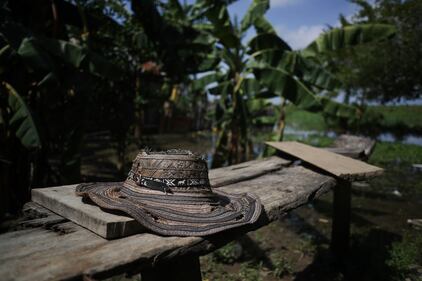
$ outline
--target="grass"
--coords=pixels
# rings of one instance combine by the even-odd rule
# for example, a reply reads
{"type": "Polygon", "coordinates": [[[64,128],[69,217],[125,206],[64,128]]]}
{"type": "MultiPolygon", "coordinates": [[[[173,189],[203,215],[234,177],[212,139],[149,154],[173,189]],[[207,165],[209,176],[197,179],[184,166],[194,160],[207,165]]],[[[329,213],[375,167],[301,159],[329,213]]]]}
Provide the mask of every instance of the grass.
{"type": "Polygon", "coordinates": [[[369,160],[370,163],[383,166],[390,165],[409,165],[415,163],[422,163],[422,146],[407,144],[396,143],[378,142],[369,160]]]}
{"type": "Polygon", "coordinates": [[[422,255],[421,251],[422,247],[422,234],[415,232],[407,232],[403,237],[402,241],[400,241],[393,243],[389,253],[390,256],[386,263],[391,270],[395,280],[408,280],[405,278],[409,278],[409,280],[422,280],[422,276],[418,276],[417,270],[418,271],[422,269],[422,255]]]}
{"type": "Polygon", "coordinates": [[[233,241],[234,242],[232,242],[217,250],[212,253],[213,259],[221,263],[227,264],[231,264],[238,260],[240,256],[242,251],[241,246],[237,243],[233,241]]]}
{"type": "Polygon", "coordinates": [[[290,261],[285,257],[279,254],[280,253],[276,253],[271,256],[271,260],[274,266],[274,271],[273,269],[272,274],[277,278],[281,278],[286,275],[292,274],[293,272],[293,267],[291,261],[290,261]]]}
{"type": "Polygon", "coordinates": [[[390,128],[400,126],[405,126],[411,130],[422,129],[422,106],[414,106],[374,106],[368,107],[368,111],[379,114],[382,114],[383,118],[380,125],[385,128],[390,128]]]}
{"type": "MultiPolygon", "coordinates": [[[[371,106],[367,108],[367,116],[363,118],[368,120],[369,116],[379,115],[383,117],[377,121],[377,124],[367,124],[367,126],[375,125],[383,129],[388,130],[390,129],[394,131],[400,130],[404,130],[408,132],[418,132],[422,131],[422,106],[371,106]]],[[[288,105],[286,108],[286,124],[296,129],[318,131],[326,131],[330,129],[324,120],[323,116],[319,113],[308,112],[300,109],[292,105],[288,105]]]]}
{"type": "Polygon", "coordinates": [[[324,131],[328,130],[327,124],[326,124],[322,115],[318,113],[314,113],[306,111],[299,109],[293,105],[288,105],[285,110],[286,114],[286,124],[296,129],[316,131],[324,131]]]}

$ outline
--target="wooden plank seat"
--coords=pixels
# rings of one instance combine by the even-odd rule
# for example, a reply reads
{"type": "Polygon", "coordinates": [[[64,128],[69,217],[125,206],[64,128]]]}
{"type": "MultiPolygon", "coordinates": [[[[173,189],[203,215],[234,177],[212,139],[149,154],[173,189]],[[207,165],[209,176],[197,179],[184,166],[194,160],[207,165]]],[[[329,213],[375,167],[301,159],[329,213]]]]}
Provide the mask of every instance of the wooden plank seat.
{"type": "Polygon", "coordinates": [[[142,271],[144,280],[161,279],[169,276],[173,280],[194,280],[200,278],[198,256],[208,253],[249,231],[257,229],[279,218],[291,210],[309,202],[329,190],[336,185],[336,179],[332,177],[302,166],[288,165],[291,163],[276,157],[271,157],[262,160],[246,162],[235,167],[229,167],[216,170],[210,172],[211,181],[220,185],[219,189],[231,193],[254,192],[261,200],[264,210],[259,220],[255,224],[223,232],[207,237],[163,237],[148,233],[143,233],[112,240],[105,239],[84,228],[57,215],[34,203],[28,203],[25,207],[25,212],[30,214],[31,219],[21,222],[17,230],[0,235],[0,275],[3,280],[43,280],[104,278],[125,272],[132,274],[142,271]]]}

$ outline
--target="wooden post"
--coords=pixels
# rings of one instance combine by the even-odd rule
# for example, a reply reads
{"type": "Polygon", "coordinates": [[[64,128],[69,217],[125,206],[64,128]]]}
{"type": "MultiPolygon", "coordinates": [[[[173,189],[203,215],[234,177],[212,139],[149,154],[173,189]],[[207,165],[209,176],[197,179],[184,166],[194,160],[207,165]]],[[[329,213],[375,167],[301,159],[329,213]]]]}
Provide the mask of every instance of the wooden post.
{"type": "Polygon", "coordinates": [[[143,281],[158,281],[162,280],[183,281],[200,281],[202,280],[200,268],[200,262],[198,256],[188,256],[190,257],[172,259],[171,261],[161,263],[151,268],[148,268],[142,271],[141,275],[143,281]]]}
{"type": "Polygon", "coordinates": [[[338,258],[341,260],[346,257],[349,249],[350,228],[351,206],[351,182],[346,180],[338,179],[338,185],[334,188],[333,201],[333,223],[332,227],[331,248],[336,258],[338,258]]]}

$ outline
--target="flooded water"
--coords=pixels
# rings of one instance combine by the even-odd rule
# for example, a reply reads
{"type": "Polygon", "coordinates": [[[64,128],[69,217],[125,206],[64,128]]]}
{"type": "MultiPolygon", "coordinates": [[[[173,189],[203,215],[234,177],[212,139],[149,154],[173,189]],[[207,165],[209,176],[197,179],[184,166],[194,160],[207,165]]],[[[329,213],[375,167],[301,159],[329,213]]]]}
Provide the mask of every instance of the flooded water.
{"type": "Polygon", "coordinates": [[[389,133],[382,133],[377,136],[377,140],[379,141],[388,142],[397,142],[405,144],[412,144],[422,146],[422,136],[420,136],[412,134],[407,134],[401,137],[397,137],[393,135],[395,134],[389,133]]]}
{"type": "MultiPolygon", "coordinates": [[[[375,140],[383,142],[388,142],[392,143],[395,142],[405,144],[412,144],[422,146],[422,136],[414,134],[406,134],[402,136],[398,136],[392,133],[384,132],[386,133],[381,133],[373,137],[375,140]]],[[[338,134],[334,131],[328,131],[324,132],[311,130],[302,130],[294,128],[295,127],[286,126],[285,133],[286,136],[293,136],[299,139],[307,139],[313,136],[320,136],[324,137],[335,138],[338,134]]]]}

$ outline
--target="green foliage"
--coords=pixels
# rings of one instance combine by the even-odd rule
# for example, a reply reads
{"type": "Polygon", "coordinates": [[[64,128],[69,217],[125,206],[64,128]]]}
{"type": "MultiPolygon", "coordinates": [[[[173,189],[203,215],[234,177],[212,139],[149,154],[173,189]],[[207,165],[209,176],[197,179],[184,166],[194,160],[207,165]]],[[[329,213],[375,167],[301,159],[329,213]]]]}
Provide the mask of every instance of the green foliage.
{"type": "Polygon", "coordinates": [[[220,43],[227,48],[234,48],[239,47],[240,43],[240,38],[234,26],[231,21],[230,16],[227,9],[227,4],[222,1],[200,0],[196,2],[193,8],[195,17],[204,17],[208,20],[210,24],[209,29],[212,34],[217,38],[219,43],[220,43]]]}
{"type": "Polygon", "coordinates": [[[279,254],[274,254],[271,258],[272,262],[274,266],[273,275],[277,278],[281,278],[286,275],[290,274],[294,271],[293,270],[291,262],[284,257],[279,254]]]}
{"type": "Polygon", "coordinates": [[[316,113],[302,110],[292,105],[288,105],[290,106],[286,106],[286,124],[296,129],[302,130],[317,131],[325,131],[328,129],[323,117],[320,113],[316,113]]]}
{"type": "Polygon", "coordinates": [[[80,182],[82,138],[86,128],[104,122],[112,132],[119,130],[119,135],[125,137],[130,117],[131,111],[127,106],[128,72],[120,67],[121,60],[117,63],[110,58],[115,58],[114,44],[97,44],[98,38],[104,39],[105,33],[98,32],[98,25],[112,27],[114,20],[101,13],[92,12],[94,7],[82,7],[62,1],[33,1],[29,3],[18,0],[5,2],[1,7],[0,44],[1,119],[7,130],[7,140],[2,143],[5,147],[2,159],[19,168],[15,171],[10,168],[7,179],[26,178],[17,184],[5,181],[6,187],[13,188],[14,200],[20,200],[11,204],[18,207],[26,201],[31,186],[44,186],[80,182]],[[26,179],[27,170],[31,172],[26,179]],[[21,149],[20,142],[26,150],[21,149]],[[112,118],[114,123],[108,123],[112,118]],[[106,58],[98,53],[105,54],[106,58]]]}
{"type": "Polygon", "coordinates": [[[241,25],[241,31],[243,32],[247,30],[260,18],[261,18],[270,7],[270,3],[269,0],[254,0],[252,4],[249,7],[246,13],[246,14],[242,20],[241,25]]]}
{"type": "Polygon", "coordinates": [[[24,147],[30,150],[35,149],[40,149],[42,145],[38,130],[33,119],[32,115],[21,96],[15,91],[12,86],[5,82],[0,85],[0,93],[2,94],[1,98],[5,97],[7,101],[7,106],[4,106],[10,114],[10,119],[5,116],[1,116],[4,123],[6,120],[8,124],[13,132],[13,134],[17,137],[24,147]]]}
{"type": "Polygon", "coordinates": [[[215,39],[209,34],[194,24],[195,14],[191,13],[193,6],[187,6],[185,10],[177,1],[171,1],[168,3],[157,3],[151,0],[141,1],[133,0],[131,4],[135,19],[141,24],[149,40],[154,44],[157,55],[156,59],[161,61],[163,65],[163,69],[173,81],[179,82],[186,78],[186,75],[209,70],[214,68],[218,64],[218,59],[212,53],[212,47],[215,43],[215,39]],[[162,13],[159,12],[159,8],[162,8],[162,13]]]}
{"type": "Polygon", "coordinates": [[[408,280],[420,280],[420,275],[418,278],[418,273],[411,267],[416,267],[422,263],[422,235],[419,233],[414,233],[412,234],[408,232],[403,236],[403,240],[398,242],[394,242],[389,252],[390,256],[386,263],[390,268],[394,277],[394,280],[403,280],[407,278],[411,278],[408,280]]]}
{"type": "Polygon", "coordinates": [[[238,260],[240,256],[241,252],[240,244],[239,246],[236,242],[230,242],[230,243],[213,252],[212,254],[214,259],[219,262],[227,264],[231,264],[238,260]]]}
{"type": "Polygon", "coordinates": [[[378,122],[382,127],[386,129],[391,128],[391,129],[399,127],[411,132],[420,131],[422,128],[422,106],[412,106],[406,105],[404,106],[370,106],[367,108],[367,112],[381,115],[382,119],[378,122]]]}
{"type": "MultiPolygon", "coordinates": [[[[217,142],[216,152],[213,159],[213,167],[219,166],[225,163],[232,164],[249,158],[251,143],[249,135],[250,124],[255,124],[269,122],[252,109],[253,99],[278,96],[291,102],[298,107],[309,111],[320,112],[332,119],[340,119],[349,124],[354,124],[361,118],[362,112],[355,107],[338,103],[319,93],[325,90],[337,90],[342,83],[333,74],[326,70],[319,60],[319,55],[324,55],[360,44],[387,38],[394,33],[394,29],[388,25],[361,25],[335,29],[324,33],[307,48],[301,51],[293,51],[277,34],[263,16],[268,8],[268,1],[253,1],[242,21],[240,30],[231,22],[227,12],[227,7],[221,2],[212,3],[204,0],[198,2],[195,6],[196,14],[200,14],[208,20],[214,28],[209,29],[223,47],[219,52],[221,59],[229,68],[224,72],[216,72],[203,77],[193,84],[193,90],[214,83],[218,85],[209,89],[209,93],[220,96],[216,111],[216,125],[220,132],[217,142]],[[245,46],[241,46],[240,39],[250,26],[256,27],[257,35],[245,46]]],[[[283,110],[278,110],[279,117],[276,135],[277,141],[282,139],[284,127],[283,110]]]]}
{"type": "Polygon", "coordinates": [[[244,281],[258,281],[262,280],[260,273],[263,267],[262,262],[257,264],[251,263],[242,263],[240,267],[240,270],[238,275],[241,280],[244,281]]]}
{"type": "Polygon", "coordinates": [[[338,62],[338,72],[345,84],[350,96],[357,98],[362,104],[369,100],[384,102],[391,101],[395,102],[404,99],[415,99],[421,96],[421,86],[422,76],[419,70],[422,66],[421,52],[422,32],[421,22],[422,2],[418,0],[397,1],[393,0],[378,0],[373,4],[367,0],[353,1],[359,6],[359,10],[353,18],[351,24],[368,24],[381,23],[394,25],[398,34],[391,40],[380,42],[376,44],[364,45],[360,47],[354,52],[345,52],[333,58],[338,62]]]}
{"type": "Polygon", "coordinates": [[[393,36],[396,32],[394,26],[386,24],[357,24],[338,28],[334,28],[321,34],[320,36],[308,45],[305,49],[301,50],[301,54],[304,58],[317,57],[323,54],[327,54],[348,48],[354,46],[364,44],[370,42],[372,43],[377,41],[386,39],[393,36]]]}
{"type": "MultiPolygon", "coordinates": [[[[249,44],[252,59],[248,62],[248,67],[252,70],[256,78],[265,90],[258,92],[256,96],[261,97],[280,96],[283,100],[286,99],[299,108],[314,112],[322,112],[326,119],[349,126],[355,126],[363,116],[362,111],[355,107],[333,101],[326,93],[340,90],[343,84],[340,77],[335,76],[331,68],[322,60],[334,52],[338,52],[364,43],[373,42],[390,37],[394,32],[394,28],[389,25],[356,25],[330,30],[322,34],[304,50],[292,51],[282,39],[276,40],[277,36],[271,28],[266,23],[266,33],[258,33],[256,37],[251,40],[249,44]],[[261,37],[266,39],[266,44],[262,43],[261,37]]],[[[283,109],[278,110],[279,116],[274,135],[271,139],[278,141],[282,139],[285,123],[283,109]]],[[[258,32],[263,28],[257,27],[258,32]]]]}
{"type": "Polygon", "coordinates": [[[314,240],[308,235],[303,235],[303,237],[304,239],[300,242],[298,250],[304,254],[308,254],[308,255],[316,253],[317,247],[314,240]]]}
{"type": "Polygon", "coordinates": [[[374,150],[368,162],[378,165],[384,166],[390,163],[394,163],[398,164],[409,165],[422,162],[422,150],[421,146],[408,144],[394,143],[381,142],[376,145],[374,150]]]}

